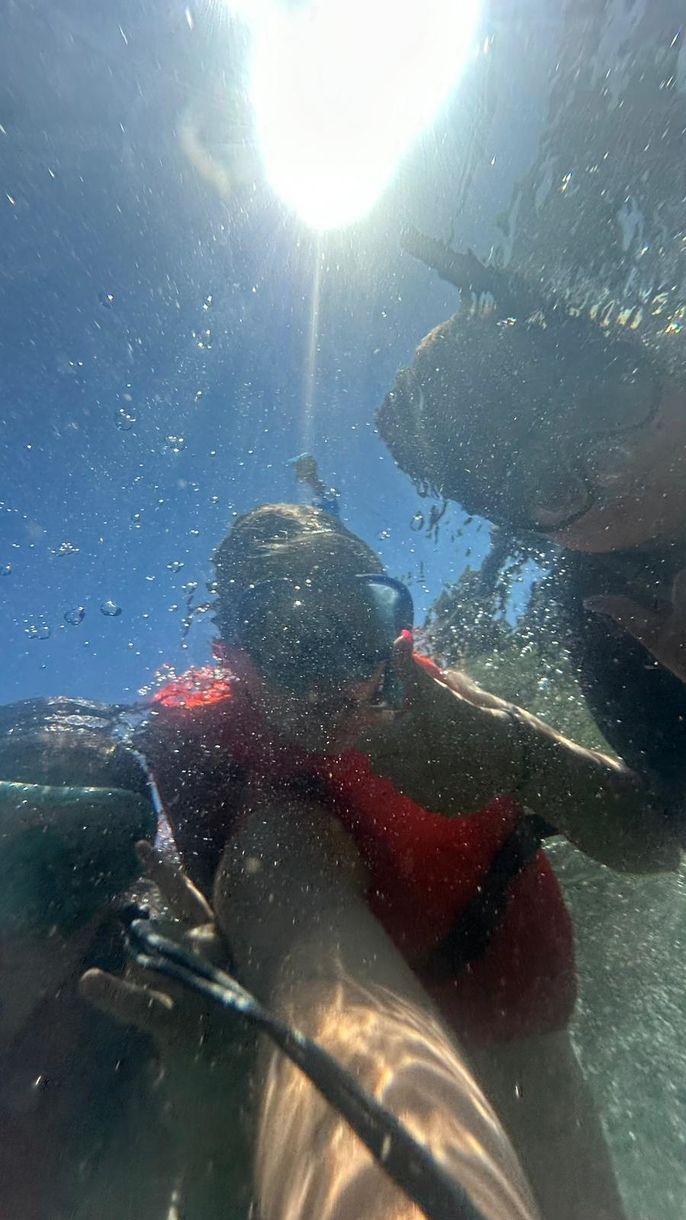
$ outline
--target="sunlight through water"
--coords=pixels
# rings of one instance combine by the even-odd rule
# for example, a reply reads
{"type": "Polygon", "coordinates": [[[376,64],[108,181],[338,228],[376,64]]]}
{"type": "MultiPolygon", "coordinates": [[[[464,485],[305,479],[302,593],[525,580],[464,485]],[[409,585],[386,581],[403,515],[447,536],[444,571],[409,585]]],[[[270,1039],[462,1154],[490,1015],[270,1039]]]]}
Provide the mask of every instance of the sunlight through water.
{"type": "Polygon", "coordinates": [[[239,0],[230,6],[232,14],[249,22],[253,36],[251,96],[265,171],[274,191],[311,227],[322,230],[340,227],[360,219],[370,210],[392,179],[405,152],[432,121],[453,90],[473,45],[480,5],[478,0],[325,0],[294,8],[276,1],[239,0]]]}

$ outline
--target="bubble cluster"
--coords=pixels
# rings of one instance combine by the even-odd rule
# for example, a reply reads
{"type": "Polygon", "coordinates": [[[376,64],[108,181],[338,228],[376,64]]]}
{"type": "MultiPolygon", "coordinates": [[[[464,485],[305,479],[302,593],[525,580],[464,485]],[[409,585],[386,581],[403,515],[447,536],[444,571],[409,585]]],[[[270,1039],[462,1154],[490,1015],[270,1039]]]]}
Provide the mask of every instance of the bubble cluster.
{"type": "Polygon", "coordinates": [[[115,426],[122,431],[128,431],[132,429],[136,423],[136,417],[128,411],[123,408],[119,408],[114,415],[115,426]]]}
{"type": "Polygon", "coordinates": [[[46,623],[41,623],[37,624],[30,624],[25,629],[25,633],[30,640],[44,640],[50,638],[51,634],[51,629],[46,623]]]}
{"type": "Polygon", "coordinates": [[[78,554],[80,548],[70,541],[64,541],[57,548],[53,548],[53,554],[58,557],[63,557],[71,555],[78,554]]]}

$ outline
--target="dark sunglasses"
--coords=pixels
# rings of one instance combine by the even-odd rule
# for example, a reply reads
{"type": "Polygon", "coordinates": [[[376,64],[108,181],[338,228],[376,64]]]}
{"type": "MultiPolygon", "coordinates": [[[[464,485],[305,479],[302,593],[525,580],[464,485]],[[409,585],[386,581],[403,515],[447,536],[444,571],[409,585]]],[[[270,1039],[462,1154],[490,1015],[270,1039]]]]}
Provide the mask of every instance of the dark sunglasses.
{"type": "Polygon", "coordinates": [[[391,577],[374,574],[360,574],[341,587],[328,584],[324,587],[311,580],[296,581],[287,577],[260,581],[241,595],[236,611],[236,642],[252,659],[266,677],[292,693],[303,694],[314,689],[334,688],[369,679],[378,665],[390,659],[394,642],[403,631],[412,630],[414,618],[412,596],[405,585],[391,577]]]}

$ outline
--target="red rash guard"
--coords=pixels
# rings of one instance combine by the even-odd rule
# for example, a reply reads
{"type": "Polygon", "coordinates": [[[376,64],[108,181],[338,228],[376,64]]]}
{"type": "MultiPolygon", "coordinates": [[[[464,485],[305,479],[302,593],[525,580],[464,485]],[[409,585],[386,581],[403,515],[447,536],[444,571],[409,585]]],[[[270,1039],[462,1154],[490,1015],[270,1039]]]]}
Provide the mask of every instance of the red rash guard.
{"type": "Polygon", "coordinates": [[[192,671],[162,688],[154,697],[151,717],[140,738],[140,748],[149,760],[178,846],[191,875],[207,890],[240,808],[241,794],[252,777],[268,777],[273,783],[314,780],[317,800],[327,802],[352,836],[372,875],[367,894],[369,906],[456,1029],[471,1041],[507,1040],[560,1029],[569,1022],[576,996],[572,926],[553,871],[541,849],[513,878],[507,889],[501,917],[482,954],[438,985],[431,982],[430,958],[487,879],[495,857],[522,819],[522,811],[513,798],[503,794],[478,813],[454,819],[430,812],[401,793],[390,780],[374,774],[368,757],[353,749],[333,758],[308,754],[274,738],[235,678],[225,669],[207,668],[192,671]]]}

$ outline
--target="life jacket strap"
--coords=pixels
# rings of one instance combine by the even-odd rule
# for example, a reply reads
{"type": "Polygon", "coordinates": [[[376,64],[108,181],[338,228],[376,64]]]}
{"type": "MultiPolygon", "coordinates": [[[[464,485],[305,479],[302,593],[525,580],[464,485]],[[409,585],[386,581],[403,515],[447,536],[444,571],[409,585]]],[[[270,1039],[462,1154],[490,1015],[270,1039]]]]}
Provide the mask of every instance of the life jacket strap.
{"type": "Polygon", "coordinates": [[[537,818],[524,817],[496,852],[487,875],[479,890],[460,913],[449,932],[432,952],[421,973],[434,984],[453,980],[470,965],[484,957],[504,917],[511,885],[534,858],[542,846],[542,829],[537,818]]]}

